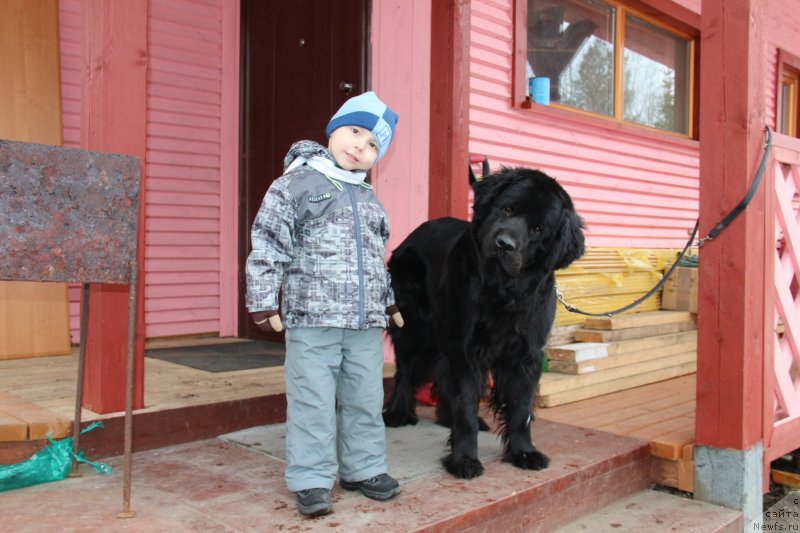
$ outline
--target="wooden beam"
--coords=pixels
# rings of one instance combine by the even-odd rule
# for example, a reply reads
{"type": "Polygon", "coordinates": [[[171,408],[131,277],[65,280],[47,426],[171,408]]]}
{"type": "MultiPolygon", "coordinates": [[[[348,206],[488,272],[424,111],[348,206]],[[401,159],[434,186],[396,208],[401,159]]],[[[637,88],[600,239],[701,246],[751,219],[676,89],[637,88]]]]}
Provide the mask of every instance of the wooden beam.
{"type": "MultiPolygon", "coordinates": [[[[761,439],[763,362],[764,266],[764,190],[762,186],[748,208],[714,239],[700,248],[698,310],[697,444],[722,449],[746,450],[761,439]]],[[[745,195],[759,165],[763,150],[768,73],[765,28],[769,27],[765,3],[759,0],[704,0],[702,4],[702,41],[700,93],[705,95],[700,111],[700,235],[706,235],[745,195]]]]}
{"type": "Polygon", "coordinates": [[[470,2],[466,0],[444,0],[432,2],[431,61],[430,181],[429,190],[429,218],[452,216],[464,219],[468,218],[468,166],[469,58],[470,2]]]}
{"type": "MultiPolygon", "coordinates": [[[[140,159],[140,178],[138,249],[138,279],[136,321],[134,408],[143,408],[145,324],[144,320],[145,172],[147,45],[147,2],[109,2],[105,0],[88,0],[81,3],[84,30],[83,57],[81,148],[135,156],[140,159]]],[[[129,287],[122,285],[93,285],[90,290],[83,405],[94,412],[103,413],[122,411],[125,405],[125,384],[128,326],[129,287]]]]}

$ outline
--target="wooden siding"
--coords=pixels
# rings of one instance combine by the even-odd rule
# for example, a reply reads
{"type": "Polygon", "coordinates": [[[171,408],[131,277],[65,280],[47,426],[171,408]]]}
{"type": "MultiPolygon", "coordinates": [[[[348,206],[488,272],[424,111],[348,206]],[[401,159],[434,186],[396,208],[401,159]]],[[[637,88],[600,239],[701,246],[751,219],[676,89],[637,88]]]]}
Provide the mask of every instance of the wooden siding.
{"type": "MultiPolygon", "coordinates": [[[[149,49],[146,178],[149,193],[147,197],[145,310],[148,337],[195,334],[220,331],[220,223],[222,30],[222,0],[188,1],[151,0],[149,6],[149,49]]],[[[64,145],[80,146],[82,26],[80,1],[60,0],[64,145]]],[[[74,286],[70,288],[70,321],[73,343],[78,339],[80,290],[74,286]]]]}
{"type": "Polygon", "coordinates": [[[222,51],[221,1],[149,0],[148,50],[149,54],[146,173],[147,177],[146,274],[145,313],[148,337],[194,334],[219,331],[220,287],[220,158],[222,51]]]}
{"type": "MultiPolygon", "coordinates": [[[[59,0],[59,21],[60,43],[62,109],[62,124],[63,146],[80,148],[81,110],[81,94],[82,90],[81,79],[82,51],[82,22],[80,0],[59,0]]],[[[69,322],[71,342],[79,343],[80,315],[80,284],[70,284],[68,289],[69,295],[69,322]]]]}
{"type": "Polygon", "coordinates": [[[767,27],[764,33],[767,37],[769,58],[766,75],[770,89],[767,93],[765,105],[766,122],[775,129],[777,121],[776,115],[777,75],[778,50],[781,49],[795,56],[800,58],[800,11],[797,0],[771,0],[767,6],[767,27]]]}
{"type": "Polygon", "coordinates": [[[428,212],[430,100],[429,72],[431,32],[431,0],[382,0],[372,2],[371,39],[371,86],[399,115],[397,130],[390,149],[371,173],[376,193],[389,215],[391,230],[387,251],[394,249],[415,227],[427,219],[428,212]]]}
{"type": "MultiPolygon", "coordinates": [[[[587,242],[589,246],[656,248],[682,247],[697,218],[699,202],[699,149],[697,141],[579,114],[562,108],[526,109],[512,106],[513,20],[514,0],[475,0],[472,4],[471,34],[470,153],[487,155],[493,168],[520,165],[541,169],[556,178],[570,193],[587,224],[587,242]]],[[[700,3],[684,1],[682,6],[692,8],[700,3]]]]}

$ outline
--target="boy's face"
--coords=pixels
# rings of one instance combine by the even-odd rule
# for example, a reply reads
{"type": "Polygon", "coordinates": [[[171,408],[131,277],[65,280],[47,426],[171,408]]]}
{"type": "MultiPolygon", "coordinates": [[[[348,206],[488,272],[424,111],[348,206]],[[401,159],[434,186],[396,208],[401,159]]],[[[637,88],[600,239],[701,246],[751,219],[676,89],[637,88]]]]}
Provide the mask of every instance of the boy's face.
{"type": "Polygon", "coordinates": [[[357,126],[342,126],[333,131],[330,136],[328,148],[339,166],[348,171],[359,170],[366,171],[372,167],[377,159],[379,150],[377,142],[370,130],[357,126]]]}

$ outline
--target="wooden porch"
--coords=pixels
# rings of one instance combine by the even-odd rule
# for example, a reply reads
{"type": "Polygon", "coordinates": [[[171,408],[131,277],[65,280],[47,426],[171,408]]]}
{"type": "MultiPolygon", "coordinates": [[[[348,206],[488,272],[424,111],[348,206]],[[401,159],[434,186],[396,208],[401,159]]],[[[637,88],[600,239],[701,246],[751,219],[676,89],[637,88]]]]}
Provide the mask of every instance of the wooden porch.
{"type": "MultiPolygon", "coordinates": [[[[247,427],[283,421],[283,366],[213,373],[147,357],[145,364],[145,407],[135,411],[135,432],[134,449],[138,451],[209,437],[247,427]]],[[[695,381],[694,374],[550,408],[537,408],[536,415],[541,419],[650,441],[651,480],[657,484],[692,492],[692,445],[694,441],[695,381]]],[[[77,354],[65,356],[0,361],[0,390],[8,395],[0,398],[0,465],[23,460],[46,443],[42,435],[49,429],[62,438],[71,435],[77,367],[77,354]],[[16,401],[14,408],[19,415],[20,400],[29,406],[27,413],[38,425],[37,431],[30,430],[33,440],[19,439],[19,421],[13,422],[3,417],[4,407],[9,401],[9,395],[16,401]]],[[[106,457],[120,452],[122,412],[100,415],[84,409],[81,416],[84,422],[103,420],[107,428],[86,434],[82,445],[90,458],[106,457]]],[[[151,342],[147,348],[160,348],[185,345],[188,340],[151,342]]],[[[231,342],[239,339],[193,339],[192,344],[213,344],[231,342]]],[[[393,375],[393,365],[387,363],[384,374],[387,378],[393,375]]]]}

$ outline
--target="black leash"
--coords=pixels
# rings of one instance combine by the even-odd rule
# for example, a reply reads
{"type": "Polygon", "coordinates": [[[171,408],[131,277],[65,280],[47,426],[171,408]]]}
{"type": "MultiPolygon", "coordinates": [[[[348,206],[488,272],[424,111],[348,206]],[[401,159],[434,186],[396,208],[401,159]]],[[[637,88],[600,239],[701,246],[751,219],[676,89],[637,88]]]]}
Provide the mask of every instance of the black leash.
{"type": "MultiPolygon", "coordinates": [[[[745,196],[708,234],[697,241],[697,246],[700,247],[717,236],[742,212],[743,212],[754,196],[759,186],[765,170],[772,143],[772,134],[770,128],[766,126],[764,151],[761,161],[750,187],[745,196]]],[[[565,301],[562,293],[556,283],[554,286],[557,298],[568,311],[589,316],[605,316],[610,317],[628,310],[637,306],[652,296],[661,288],[677,267],[693,243],[699,227],[699,219],[698,219],[688,241],[676,260],[658,283],[643,296],[623,307],[612,311],[601,313],[594,313],[583,311],[565,301]]]]}

